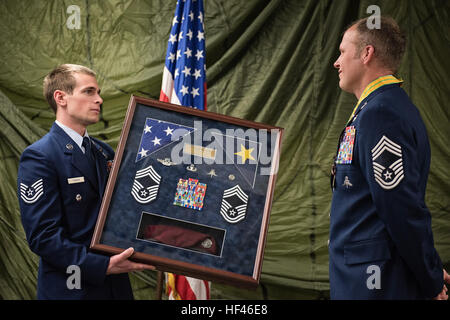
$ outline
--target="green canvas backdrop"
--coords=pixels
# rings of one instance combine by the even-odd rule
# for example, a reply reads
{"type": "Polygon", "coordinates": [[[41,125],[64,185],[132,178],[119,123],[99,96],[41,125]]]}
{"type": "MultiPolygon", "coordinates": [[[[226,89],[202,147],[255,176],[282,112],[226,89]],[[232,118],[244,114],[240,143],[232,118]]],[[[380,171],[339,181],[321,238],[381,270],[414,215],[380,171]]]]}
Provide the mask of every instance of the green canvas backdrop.
{"type": "MultiPolygon", "coordinates": [[[[449,1],[399,1],[303,0],[204,0],[207,54],[208,110],[285,128],[281,160],[267,240],[260,287],[254,292],[212,283],[212,298],[228,298],[311,299],[328,297],[328,254],[327,247],[330,203],[329,172],[339,134],[356,102],[355,98],[339,89],[337,73],[333,66],[344,29],[351,21],[371,15],[366,12],[369,5],[379,5],[382,14],[394,17],[408,36],[407,50],[398,75],[405,80],[404,87],[420,111],[427,127],[432,149],[432,158],[426,200],[432,214],[435,243],[444,263],[448,265],[450,260],[450,184],[448,176],[450,154],[449,93],[450,56],[449,1]]],[[[54,121],[54,115],[42,97],[42,80],[51,69],[62,63],[74,63],[86,65],[97,72],[104,100],[101,122],[88,128],[90,134],[117,146],[130,94],[159,98],[165,54],[176,1],[156,0],[101,0],[39,1],[5,0],[0,2],[0,189],[0,299],[31,299],[35,297],[37,258],[28,248],[20,221],[16,189],[18,159],[23,149],[46,133],[54,121]],[[71,4],[80,7],[80,29],[68,29],[67,22],[73,13],[66,11],[71,4]]],[[[140,299],[154,298],[155,272],[133,273],[132,280],[136,297],[140,299]]]]}

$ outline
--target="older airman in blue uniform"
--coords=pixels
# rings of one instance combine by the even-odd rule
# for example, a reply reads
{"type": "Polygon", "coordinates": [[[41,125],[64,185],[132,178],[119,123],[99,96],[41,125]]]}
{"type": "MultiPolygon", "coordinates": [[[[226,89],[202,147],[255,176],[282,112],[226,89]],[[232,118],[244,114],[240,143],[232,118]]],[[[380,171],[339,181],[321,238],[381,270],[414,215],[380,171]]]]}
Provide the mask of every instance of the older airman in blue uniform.
{"type": "Polygon", "coordinates": [[[127,272],[146,269],[151,267],[132,262],[127,259],[134,252],[131,247],[119,255],[111,257],[93,253],[88,250],[100,207],[108,175],[108,166],[114,158],[114,152],[109,145],[89,136],[86,129],[88,125],[98,122],[102,101],[94,71],[82,66],[66,64],[56,68],[44,79],[44,93],[50,105],[56,113],[56,120],[49,133],[26,149],[21,156],[18,175],[18,194],[22,221],[31,250],[40,257],[37,294],[37,299],[132,299],[133,295],[127,272]]]}
{"type": "Polygon", "coordinates": [[[331,299],[447,299],[444,281],[449,282],[449,277],[434,246],[431,224],[431,216],[424,199],[428,173],[430,165],[430,147],[425,126],[417,109],[401,87],[402,81],[392,75],[397,69],[404,51],[405,40],[394,20],[382,17],[380,29],[369,29],[365,19],[357,21],[345,33],[339,48],[341,53],[334,65],[339,71],[340,88],[354,94],[359,100],[341,135],[332,171],[332,182],[333,194],[330,218],[329,267],[330,283],[331,299]]]}

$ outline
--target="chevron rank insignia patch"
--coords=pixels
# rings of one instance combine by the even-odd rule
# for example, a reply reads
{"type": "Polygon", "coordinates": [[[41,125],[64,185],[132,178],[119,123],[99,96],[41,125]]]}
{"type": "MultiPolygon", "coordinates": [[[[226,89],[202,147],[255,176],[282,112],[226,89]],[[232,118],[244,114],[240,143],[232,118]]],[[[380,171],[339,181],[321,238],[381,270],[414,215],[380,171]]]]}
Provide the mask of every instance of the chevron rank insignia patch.
{"type": "Polygon", "coordinates": [[[132,188],[131,193],[135,200],[141,204],[145,204],[150,202],[156,199],[159,188],[161,177],[153,168],[151,165],[146,168],[137,171],[134,179],[132,188]]]}
{"type": "Polygon", "coordinates": [[[236,223],[244,219],[246,214],[248,199],[248,195],[245,194],[238,184],[233,187],[224,191],[220,212],[222,216],[227,222],[232,223],[236,223]]]}
{"type": "Polygon", "coordinates": [[[35,182],[30,186],[27,185],[23,183],[20,183],[20,190],[21,198],[24,202],[28,204],[32,204],[36,202],[43,194],[44,191],[43,186],[43,182],[42,178],[35,182]]]}
{"type": "Polygon", "coordinates": [[[402,151],[401,146],[384,136],[383,136],[373,149],[371,150],[372,156],[373,167],[375,179],[382,188],[388,190],[396,187],[404,177],[402,158],[402,151]]]}

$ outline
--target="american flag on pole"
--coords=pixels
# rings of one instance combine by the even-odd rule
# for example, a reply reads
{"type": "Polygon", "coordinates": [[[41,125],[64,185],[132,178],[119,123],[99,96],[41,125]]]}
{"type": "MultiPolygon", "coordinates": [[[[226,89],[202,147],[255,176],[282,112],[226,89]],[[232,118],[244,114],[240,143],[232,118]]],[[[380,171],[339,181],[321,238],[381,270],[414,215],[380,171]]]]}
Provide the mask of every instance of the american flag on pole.
{"type": "MultiPolygon", "coordinates": [[[[202,110],[206,110],[206,74],[205,59],[206,55],[205,42],[203,0],[178,0],[169,37],[160,96],[160,101],[168,102],[202,110]]],[[[208,281],[167,273],[166,278],[166,292],[171,300],[205,300],[210,298],[210,285],[208,281]]]]}
{"type": "Polygon", "coordinates": [[[203,6],[203,0],[178,0],[168,43],[160,97],[160,101],[163,101],[194,108],[202,110],[206,110],[206,77],[205,56],[206,58],[203,6]]]}
{"type": "Polygon", "coordinates": [[[166,273],[166,292],[170,300],[208,300],[210,297],[210,289],[209,282],[204,280],[197,279],[181,275],[177,275],[172,273],[166,273]]]}

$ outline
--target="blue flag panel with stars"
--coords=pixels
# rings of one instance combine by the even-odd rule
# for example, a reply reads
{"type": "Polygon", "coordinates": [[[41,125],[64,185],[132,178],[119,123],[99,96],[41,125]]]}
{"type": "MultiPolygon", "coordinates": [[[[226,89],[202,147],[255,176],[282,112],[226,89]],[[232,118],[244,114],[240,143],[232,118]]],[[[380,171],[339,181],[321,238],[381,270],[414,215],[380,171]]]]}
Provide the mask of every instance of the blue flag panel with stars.
{"type": "Polygon", "coordinates": [[[165,65],[167,69],[172,75],[174,81],[173,88],[180,101],[181,105],[191,107],[202,110],[206,110],[206,82],[205,59],[206,55],[205,42],[205,33],[203,19],[203,0],[186,0],[184,1],[178,1],[171,29],[166,56],[165,65]]]}
{"type": "Polygon", "coordinates": [[[181,125],[165,121],[163,121],[151,118],[146,118],[146,120],[142,134],[138,152],[137,153],[136,162],[137,162],[150,155],[154,152],[163,147],[180,139],[185,135],[189,134],[195,130],[194,128],[181,125]]]}

